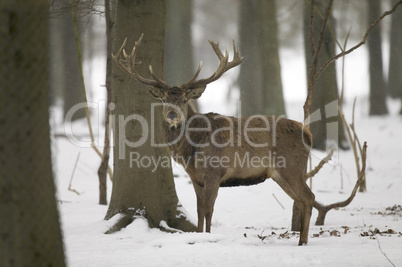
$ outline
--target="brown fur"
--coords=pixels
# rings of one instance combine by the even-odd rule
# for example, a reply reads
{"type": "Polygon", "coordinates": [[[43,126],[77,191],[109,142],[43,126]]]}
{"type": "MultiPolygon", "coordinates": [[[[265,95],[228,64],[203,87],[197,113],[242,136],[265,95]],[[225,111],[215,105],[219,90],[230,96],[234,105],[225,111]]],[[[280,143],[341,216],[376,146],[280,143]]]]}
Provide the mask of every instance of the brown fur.
{"type": "MultiPolygon", "coordinates": [[[[203,114],[201,118],[192,120],[193,116],[200,116],[189,109],[186,119],[181,122],[181,127],[199,128],[206,129],[208,125],[207,120],[211,123],[208,131],[195,132],[191,131],[188,138],[196,144],[211,144],[202,148],[192,146],[185,135],[176,143],[169,146],[173,158],[184,166],[193,183],[197,198],[198,222],[198,231],[203,231],[205,217],[206,221],[206,232],[210,231],[212,212],[219,187],[237,186],[258,184],[269,178],[273,178],[291,198],[301,203],[303,216],[300,244],[307,244],[308,228],[314,195],[304,182],[303,176],[306,172],[308,155],[311,144],[311,135],[309,131],[303,128],[302,124],[288,119],[268,116],[264,117],[269,123],[270,131],[248,131],[249,140],[254,144],[268,144],[260,148],[253,147],[245,139],[244,132],[245,122],[250,118],[240,118],[228,117],[213,113],[203,114]],[[275,166],[255,168],[251,166],[236,166],[235,154],[242,160],[248,152],[250,157],[262,158],[270,152],[275,154],[276,158],[281,157],[287,166],[275,166]],[[204,164],[196,161],[196,154],[229,158],[230,162],[224,166],[216,166],[208,163],[204,164]],[[218,144],[225,144],[229,139],[234,140],[233,144],[228,144],[222,147],[212,145],[212,136],[215,131],[214,139],[218,144]],[[229,130],[218,130],[233,126],[232,137],[229,130]],[[187,125],[189,120],[193,121],[187,125]],[[242,127],[239,132],[239,125],[242,127]]],[[[165,122],[165,135],[167,143],[177,138],[181,128],[175,130],[169,129],[169,124],[165,122]]],[[[249,121],[248,128],[258,128],[263,129],[267,126],[259,116],[249,121]]]]}

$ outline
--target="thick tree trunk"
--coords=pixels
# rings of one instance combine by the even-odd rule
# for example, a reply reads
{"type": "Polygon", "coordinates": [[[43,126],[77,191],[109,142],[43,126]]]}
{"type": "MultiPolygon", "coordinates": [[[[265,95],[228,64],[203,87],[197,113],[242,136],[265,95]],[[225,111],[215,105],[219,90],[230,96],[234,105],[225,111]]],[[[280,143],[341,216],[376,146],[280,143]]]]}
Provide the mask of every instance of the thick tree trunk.
{"type": "Polygon", "coordinates": [[[192,0],[178,0],[174,1],[167,1],[165,43],[164,66],[164,72],[165,80],[168,84],[175,85],[180,85],[189,80],[194,74],[198,66],[195,66],[193,60],[192,37],[191,31],[192,19],[192,0]]]}
{"type": "MultiPolygon", "coordinates": [[[[197,66],[194,65],[193,55],[192,32],[191,28],[193,19],[193,0],[176,0],[174,1],[167,1],[165,36],[164,72],[164,78],[167,84],[176,85],[180,85],[188,81],[195,73],[197,66]]],[[[198,111],[198,105],[196,100],[191,100],[191,105],[198,111]]]]}
{"type": "Polygon", "coordinates": [[[51,161],[49,119],[48,52],[48,19],[49,1],[45,0],[26,1],[20,0],[2,0],[0,4],[0,21],[3,21],[0,42],[0,222],[0,266],[65,266],[62,239],[55,196],[55,189],[51,161]]]}
{"type": "Polygon", "coordinates": [[[240,47],[241,55],[247,55],[245,62],[240,67],[239,81],[241,105],[241,116],[248,116],[256,114],[264,114],[262,113],[264,105],[262,77],[262,73],[260,70],[261,65],[260,42],[259,34],[260,36],[259,26],[257,18],[259,17],[259,1],[253,0],[249,1],[240,1],[240,26],[239,24],[240,47]]]}
{"type": "Polygon", "coordinates": [[[264,102],[262,114],[279,116],[286,114],[283,94],[281,74],[281,69],[279,55],[278,32],[278,27],[276,17],[276,1],[260,1],[260,13],[261,47],[261,58],[262,64],[261,69],[263,78],[262,82],[264,90],[264,102]]]}
{"type": "Polygon", "coordinates": [[[245,61],[241,66],[239,78],[240,92],[242,104],[241,107],[241,112],[243,116],[248,116],[256,114],[275,115],[285,115],[285,110],[281,78],[279,55],[279,51],[276,16],[276,8],[275,1],[263,1],[254,0],[250,1],[240,1],[240,21],[239,29],[241,54],[245,56],[245,61]]]}
{"type": "MultiPolygon", "coordinates": [[[[384,79],[383,72],[382,49],[380,29],[380,24],[373,28],[368,38],[369,62],[370,88],[370,102],[369,115],[381,115],[388,114],[388,110],[386,104],[386,85],[384,79]]],[[[380,14],[380,0],[368,0],[368,18],[369,24],[377,18],[380,14]]]]}
{"type": "MultiPolygon", "coordinates": [[[[113,64],[112,99],[116,106],[114,113],[115,122],[114,126],[114,179],[111,199],[105,219],[108,219],[119,213],[123,215],[122,219],[108,232],[113,232],[129,224],[137,217],[143,217],[147,219],[150,227],[160,227],[162,222],[165,222],[171,227],[186,231],[196,231],[195,226],[188,221],[180,209],[180,205],[176,194],[171,167],[171,160],[166,148],[155,145],[164,143],[161,111],[160,106],[153,109],[152,105],[155,101],[150,95],[146,87],[128,76],[125,72],[121,71],[116,64],[113,64]]],[[[137,61],[142,63],[136,67],[138,72],[145,77],[149,77],[149,65],[151,64],[155,73],[163,79],[163,63],[165,12],[166,1],[154,0],[152,1],[117,1],[115,37],[113,41],[115,52],[122,44],[127,36],[126,50],[131,52],[134,43],[144,32],[144,37],[141,48],[138,52],[137,61]]]]}
{"type": "MultiPolygon", "coordinates": [[[[62,0],[57,0],[52,3],[54,9],[59,10],[57,13],[52,14],[51,25],[52,23],[51,56],[51,66],[50,71],[52,74],[51,85],[53,90],[57,90],[61,95],[64,102],[63,110],[64,116],[77,104],[84,102],[83,90],[79,65],[77,45],[75,38],[73,21],[71,12],[71,8],[68,1],[62,0]]],[[[86,118],[85,109],[82,108],[73,113],[72,120],[86,118]]],[[[72,1],[74,12],[79,14],[79,4],[76,0],[72,1]]],[[[77,23],[79,24],[80,19],[78,14],[77,15],[77,23]]]]}

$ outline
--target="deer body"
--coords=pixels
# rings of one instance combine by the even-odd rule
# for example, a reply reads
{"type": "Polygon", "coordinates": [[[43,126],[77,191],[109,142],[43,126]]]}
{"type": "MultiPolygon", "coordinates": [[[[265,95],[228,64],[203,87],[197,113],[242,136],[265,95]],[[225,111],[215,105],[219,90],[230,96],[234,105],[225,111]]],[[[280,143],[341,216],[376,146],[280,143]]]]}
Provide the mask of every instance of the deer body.
{"type": "Polygon", "coordinates": [[[212,214],[219,187],[251,185],[260,183],[271,177],[294,199],[298,200],[297,195],[308,194],[307,206],[311,205],[315,197],[304,182],[302,174],[306,173],[308,155],[311,144],[311,134],[302,128],[300,123],[280,117],[262,116],[239,118],[229,117],[214,113],[202,114],[193,113],[190,109],[186,118],[179,127],[186,127],[183,132],[181,128],[171,129],[169,123],[165,122],[164,128],[166,141],[169,145],[174,139],[175,141],[169,148],[172,158],[184,167],[191,179],[197,196],[198,224],[198,231],[203,231],[205,217],[206,223],[206,231],[210,232],[212,214]],[[194,147],[190,141],[196,141],[202,146],[194,147]],[[186,135],[188,129],[204,129],[204,131],[191,131],[186,135]]]}
{"type": "Polygon", "coordinates": [[[206,223],[205,231],[210,232],[213,210],[219,187],[258,184],[271,177],[295,201],[300,210],[301,222],[301,231],[299,245],[307,244],[310,218],[314,200],[314,195],[305,183],[304,177],[306,173],[308,156],[311,145],[311,134],[302,124],[295,121],[279,117],[258,115],[242,118],[236,118],[213,113],[202,114],[196,113],[188,106],[188,100],[199,98],[204,91],[207,84],[220,78],[224,72],[242,63],[242,59],[234,45],[235,54],[233,60],[228,63],[228,51],[224,56],[220,50],[219,45],[210,41],[212,47],[220,60],[220,64],[217,71],[208,78],[196,80],[201,68],[201,64],[193,78],[181,86],[170,86],[156,76],[150,65],[150,72],[153,80],[144,78],[135,72],[135,53],[142,40],[142,35],[129,56],[124,50],[125,42],[114,58],[121,68],[139,81],[147,85],[150,93],[163,102],[163,111],[165,140],[173,159],[183,166],[190,177],[197,197],[198,231],[202,232],[206,223]],[[126,59],[120,59],[122,51],[126,59]]]}

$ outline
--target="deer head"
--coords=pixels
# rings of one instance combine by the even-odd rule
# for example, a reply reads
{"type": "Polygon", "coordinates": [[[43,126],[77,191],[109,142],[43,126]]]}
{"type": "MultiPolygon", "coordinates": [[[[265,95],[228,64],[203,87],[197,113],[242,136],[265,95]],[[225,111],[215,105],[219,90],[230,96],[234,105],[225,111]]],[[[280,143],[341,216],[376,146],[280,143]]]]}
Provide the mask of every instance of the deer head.
{"type": "Polygon", "coordinates": [[[234,56],[232,61],[228,61],[229,56],[227,48],[224,56],[218,45],[220,44],[209,40],[209,41],[219,60],[219,65],[215,73],[206,78],[197,80],[197,78],[202,68],[202,61],[201,61],[197,70],[192,78],[185,83],[179,86],[171,86],[161,79],[155,74],[151,65],[149,67],[150,74],[153,79],[148,79],[143,77],[137,73],[135,66],[141,63],[135,61],[137,51],[143,38],[143,33],[135,44],[130,54],[126,54],[125,48],[127,37],[116,55],[111,54],[119,67],[140,82],[146,85],[151,95],[156,98],[162,101],[163,105],[163,116],[165,121],[169,124],[171,129],[177,129],[187,117],[188,109],[188,103],[190,100],[199,98],[202,94],[208,84],[218,79],[227,71],[243,62],[243,59],[240,54],[233,41],[234,56]]]}

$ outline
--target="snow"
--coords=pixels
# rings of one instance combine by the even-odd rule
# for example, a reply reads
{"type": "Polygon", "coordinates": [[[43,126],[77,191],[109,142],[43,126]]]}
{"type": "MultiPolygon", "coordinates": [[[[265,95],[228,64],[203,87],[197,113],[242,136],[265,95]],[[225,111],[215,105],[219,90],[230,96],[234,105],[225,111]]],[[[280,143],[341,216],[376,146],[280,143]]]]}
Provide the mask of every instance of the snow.
{"type": "MultiPolygon", "coordinates": [[[[126,228],[116,233],[108,235],[104,234],[118,219],[118,215],[108,221],[102,220],[108,207],[98,205],[98,182],[97,171],[100,159],[93,149],[75,144],[65,138],[54,139],[56,180],[58,191],[58,197],[66,255],[69,266],[243,266],[381,266],[402,266],[402,210],[391,211],[386,208],[402,204],[402,143],[400,139],[402,130],[402,117],[397,114],[400,108],[400,102],[389,100],[391,115],[379,117],[368,117],[367,91],[359,79],[352,82],[346,81],[347,97],[344,112],[350,123],[354,87],[360,89],[356,109],[355,127],[361,142],[368,141],[367,172],[367,192],[357,194],[352,203],[344,208],[329,211],[324,226],[314,226],[317,213],[314,209],[311,221],[308,246],[297,247],[298,234],[290,231],[292,200],[271,180],[255,186],[220,189],[212,221],[212,233],[169,233],[149,228],[145,219],[138,218],[126,228]],[[71,185],[79,194],[69,190],[70,179],[78,153],[80,156],[71,185]],[[391,230],[396,233],[376,233],[376,228],[381,232],[391,230]]],[[[353,154],[351,150],[336,152],[334,160],[327,164],[313,180],[313,191],[318,201],[326,204],[344,200],[348,197],[355,183],[356,171],[353,154]]],[[[232,102],[228,105],[222,104],[227,92],[214,87],[225,85],[225,80],[212,84],[201,99],[201,111],[214,111],[229,115],[236,115],[236,94],[231,94],[232,102]]],[[[176,188],[179,199],[191,220],[196,223],[196,200],[194,190],[184,170],[173,163],[176,188]]],[[[303,101],[305,88],[297,89],[301,82],[297,79],[285,81],[285,96],[299,96],[287,99],[288,118],[301,120],[303,101]]],[[[96,111],[92,119],[97,137],[97,145],[102,144],[102,128],[96,111]]],[[[76,133],[85,135],[88,131],[85,121],[80,121],[71,125],[65,124],[76,133]]],[[[301,63],[295,62],[284,68],[282,75],[286,76],[296,70],[301,63]]],[[[65,126],[58,121],[56,132],[63,132],[65,126]]],[[[110,199],[112,183],[108,180],[108,195],[110,199]]],[[[313,157],[313,165],[318,164],[319,158],[313,157]]],[[[313,155],[325,155],[314,150],[313,155]]],[[[89,138],[80,136],[82,141],[89,138]]],[[[169,228],[165,221],[162,226],[169,228]]]]}

